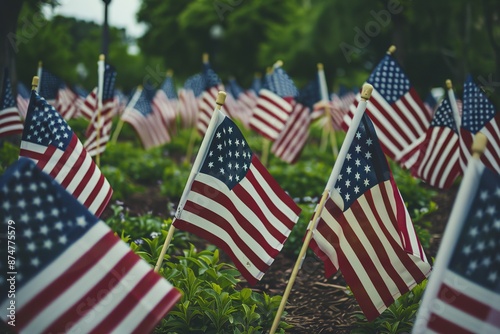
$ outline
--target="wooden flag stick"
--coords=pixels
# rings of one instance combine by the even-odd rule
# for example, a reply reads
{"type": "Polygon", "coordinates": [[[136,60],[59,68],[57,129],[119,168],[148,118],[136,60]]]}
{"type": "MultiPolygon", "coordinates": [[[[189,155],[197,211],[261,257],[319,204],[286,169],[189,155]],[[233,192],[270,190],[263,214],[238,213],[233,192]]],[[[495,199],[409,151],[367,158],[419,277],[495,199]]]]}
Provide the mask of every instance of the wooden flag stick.
{"type": "Polygon", "coordinates": [[[97,167],[100,167],[100,142],[99,144],[100,139],[101,121],[101,117],[104,82],[104,67],[105,55],[101,54],[99,57],[98,66],[98,90],[97,113],[97,123],[96,132],[97,130],[96,138],[96,142],[97,146],[96,151],[97,152],[96,157],[96,163],[97,167]]]}
{"type": "Polygon", "coordinates": [[[190,162],[194,147],[195,140],[197,136],[198,131],[196,127],[196,126],[192,129],[188,145],[188,148],[186,153],[185,162],[188,163],[190,162]]]}
{"type": "Polygon", "coordinates": [[[263,145],[261,159],[261,163],[265,166],[267,166],[268,159],[269,157],[270,145],[271,141],[269,139],[265,138],[263,138],[263,145]]]}
{"type": "MultiPolygon", "coordinates": [[[[206,151],[208,147],[209,143],[209,137],[213,132],[216,125],[217,113],[214,112],[212,118],[206,131],[204,139],[201,144],[199,151],[194,163],[189,177],[180,200],[179,203],[176,214],[169,229],[165,242],[162,248],[161,252],[154,269],[155,272],[158,272],[161,267],[164,257],[172,239],[175,230],[174,223],[176,218],[180,213],[185,202],[195,176],[200,168],[200,166],[203,162],[200,153],[206,151]]],[[[216,109],[220,110],[225,101],[226,97],[226,93],[220,90],[216,99],[216,109]]]]}
{"type": "Polygon", "coordinates": [[[366,101],[370,98],[373,87],[369,84],[364,84],[361,95],[361,100],[355,113],[344,143],[337,159],[340,163],[335,163],[329,180],[309,226],[304,239],[304,242],[288,282],[279,307],[277,312],[271,329],[269,333],[274,334],[278,328],[286,303],[299,270],[304,259],[310,242],[326,201],[330,197],[330,192],[333,186],[332,181],[337,178],[350,145],[345,145],[351,143],[356,130],[366,108],[366,101]]]}
{"type": "Polygon", "coordinates": [[[446,80],[446,84],[447,92],[454,118],[455,124],[458,131],[460,128],[461,122],[458,107],[453,89],[451,80],[447,79],[449,80],[446,80]]]}

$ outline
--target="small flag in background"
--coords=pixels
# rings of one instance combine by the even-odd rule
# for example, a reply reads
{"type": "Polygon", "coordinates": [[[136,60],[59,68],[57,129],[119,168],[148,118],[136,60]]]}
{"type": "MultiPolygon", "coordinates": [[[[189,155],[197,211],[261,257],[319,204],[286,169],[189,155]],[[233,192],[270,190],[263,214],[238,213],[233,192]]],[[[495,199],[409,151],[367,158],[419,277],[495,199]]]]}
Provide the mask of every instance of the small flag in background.
{"type": "MultiPolygon", "coordinates": [[[[197,128],[199,133],[203,136],[208,128],[213,111],[216,106],[215,102],[219,91],[224,90],[224,87],[220,79],[216,73],[211,67],[209,63],[203,63],[203,71],[202,73],[203,77],[204,89],[199,100],[199,108],[197,124],[197,128]]],[[[229,115],[229,110],[227,110],[227,105],[225,108],[229,115]]]]}
{"type": "Polygon", "coordinates": [[[474,82],[470,74],[464,84],[463,108],[460,135],[460,146],[461,154],[460,163],[463,172],[466,168],[467,162],[471,155],[471,148],[473,137],[476,133],[481,132],[485,134],[488,139],[488,144],[484,153],[481,158],[485,165],[500,174],[500,114],[482,91],[474,82]]]}
{"type": "Polygon", "coordinates": [[[319,95],[315,82],[312,82],[302,89],[293,104],[294,104],[292,112],[287,121],[285,127],[271,147],[271,152],[284,161],[290,163],[296,162],[309,136],[309,128],[311,121],[311,112],[316,101],[318,101],[319,95]]]}
{"type": "Polygon", "coordinates": [[[18,81],[17,93],[18,91],[17,98],[17,107],[22,119],[25,119],[30,99],[30,92],[26,86],[22,83],[18,81]]]}
{"type": "Polygon", "coordinates": [[[179,90],[179,100],[180,106],[179,110],[183,127],[185,128],[189,128],[195,125],[198,115],[198,97],[202,94],[204,87],[204,83],[202,75],[198,73],[188,78],[185,83],[183,88],[179,90]]]}
{"type": "MultiPolygon", "coordinates": [[[[91,119],[85,135],[87,139],[84,144],[85,148],[91,156],[95,156],[104,152],[106,145],[110,138],[112,123],[112,119],[116,112],[117,106],[114,97],[114,89],[116,78],[116,71],[113,66],[105,62],[104,67],[102,95],[102,105],[100,109],[96,98],[95,104],[91,119]]],[[[96,91],[97,96],[99,95],[99,86],[96,91]]]]}
{"type": "MultiPolygon", "coordinates": [[[[231,78],[228,82],[227,89],[231,96],[234,100],[234,107],[228,109],[233,110],[233,115],[242,122],[245,127],[248,128],[251,115],[252,115],[252,110],[256,104],[256,97],[252,90],[248,91],[244,91],[242,87],[238,84],[235,78],[231,78]]],[[[226,102],[227,104],[227,97],[226,102]]]]}
{"type": "Polygon", "coordinates": [[[13,96],[12,92],[12,88],[9,75],[7,67],[4,70],[3,88],[0,94],[0,137],[7,136],[15,134],[19,134],[23,132],[23,123],[21,119],[20,114],[16,106],[16,101],[13,96]]]}
{"type": "Polygon", "coordinates": [[[42,68],[41,74],[39,80],[38,93],[45,98],[48,103],[55,106],[58,98],[59,90],[63,87],[64,83],[62,79],[52,73],[44,68],[42,68]]]}
{"type": "MultiPolygon", "coordinates": [[[[105,223],[94,216],[52,179],[41,171],[29,159],[21,159],[5,172],[0,179],[0,219],[3,232],[15,231],[15,263],[0,260],[0,305],[5,311],[15,300],[15,330],[22,333],[60,333],[64,332],[93,333],[149,333],[179,299],[181,294],[163,278],[152,270],[150,266],[130,249],[105,223]],[[9,282],[15,282],[15,297],[9,298],[9,282]]],[[[0,251],[3,260],[8,258],[8,248],[6,244],[0,251]]],[[[5,322],[9,322],[8,312],[2,312],[1,318],[5,322]]]]}
{"type": "MultiPolygon", "coordinates": [[[[412,86],[406,75],[397,62],[391,55],[387,54],[376,67],[366,82],[373,85],[374,89],[371,99],[366,111],[374,124],[384,152],[392,159],[398,162],[402,160],[409,160],[406,149],[419,140],[425,133],[429,126],[431,118],[416,91],[412,86]]],[[[358,93],[355,103],[351,105],[350,112],[344,116],[344,129],[347,130],[360,98],[358,93]]],[[[414,151],[409,151],[414,154],[414,151]]]]}
{"type": "Polygon", "coordinates": [[[126,108],[122,118],[122,120],[133,126],[140,138],[145,149],[161,145],[170,141],[170,136],[161,111],[160,109],[152,107],[152,102],[155,95],[155,90],[147,86],[142,89],[140,88],[140,92],[136,92],[139,96],[133,105],[126,108]]]}
{"type": "Polygon", "coordinates": [[[460,155],[459,148],[459,138],[458,129],[453,116],[450,99],[446,96],[441,102],[435,113],[432,121],[423,141],[420,145],[417,161],[412,168],[412,175],[421,179],[430,185],[442,189],[451,187],[455,179],[461,174],[461,170],[459,160],[460,155]]]}
{"type": "Polygon", "coordinates": [[[374,128],[367,114],[364,114],[352,143],[345,143],[349,148],[344,161],[336,161],[342,165],[339,174],[322,211],[311,241],[310,247],[325,263],[325,274],[328,278],[340,269],[366,317],[370,321],[377,317],[399,297],[424,279],[430,273],[431,267],[427,261],[422,247],[416,234],[412,223],[381,148],[374,128]]]}
{"type": "Polygon", "coordinates": [[[500,211],[497,206],[500,201],[500,175],[489,169],[480,161],[470,159],[445,231],[437,255],[433,273],[430,277],[413,328],[413,334],[426,333],[500,333],[500,211]]]}
{"type": "Polygon", "coordinates": [[[152,108],[156,111],[154,112],[161,115],[166,127],[172,131],[176,130],[175,129],[175,124],[178,106],[178,101],[177,94],[171,73],[167,73],[167,75],[160,88],[156,92],[154,97],[152,101],[152,108]]]}
{"type": "Polygon", "coordinates": [[[300,209],[280,187],[250,149],[246,141],[235,123],[217,109],[214,113],[215,130],[206,133],[204,140],[208,142],[208,148],[198,153],[201,158],[201,164],[198,170],[191,171],[196,174],[192,183],[187,185],[173,223],[175,227],[198,235],[220,247],[229,255],[242,275],[250,284],[254,284],[261,278],[277,256],[298,218],[300,209]]]}
{"type": "Polygon", "coordinates": [[[34,160],[38,167],[57,181],[81,203],[98,217],[104,210],[112,195],[112,190],[109,184],[71,129],[58,112],[33,90],[22,137],[20,155],[34,160]]]}
{"type": "Polygon", "coordinates": [[[285,127],[287,121],[293,109],[292,102],[298,93],[297,89],[292,80],[282,68],[280,67],[274,69],[273,74],[266,74],[264,87],[259,91],[259,95],[256,106],[253,110],[250,122],[250,128],[268,139],[272,141],[276,140],[281,132],[285,127]]]}

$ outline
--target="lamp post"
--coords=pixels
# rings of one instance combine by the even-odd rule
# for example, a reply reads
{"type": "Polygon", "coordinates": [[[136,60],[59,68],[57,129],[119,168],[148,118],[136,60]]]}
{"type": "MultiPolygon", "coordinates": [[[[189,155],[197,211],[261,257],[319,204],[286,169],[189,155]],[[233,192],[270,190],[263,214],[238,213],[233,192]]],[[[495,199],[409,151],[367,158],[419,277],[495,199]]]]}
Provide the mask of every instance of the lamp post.
{"type": "Polygon", "coordinates": [[[102,0],[104,3],[104,19],[102,35],[102,43],[101,54],[103,54],[107,57],[108,53],[109,37],[108,16],[108,5],[110,4],[111,0],[102,0]]]}

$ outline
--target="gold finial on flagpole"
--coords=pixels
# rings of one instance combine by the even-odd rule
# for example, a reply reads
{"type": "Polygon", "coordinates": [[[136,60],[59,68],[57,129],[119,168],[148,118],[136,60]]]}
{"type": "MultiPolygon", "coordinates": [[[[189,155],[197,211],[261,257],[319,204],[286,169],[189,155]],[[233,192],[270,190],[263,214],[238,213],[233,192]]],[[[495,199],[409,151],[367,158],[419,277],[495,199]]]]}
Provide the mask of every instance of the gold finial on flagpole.
{"type": "Polygon", "coordinates": [[[225,102],[226,96],[227,96],[226,92],[222,91],[219,91],[216,99],[216,103],[219,109],[220,109],[225,102]]]}
{"type": "Polygon", "coordinates": [[[209,54],[205,52],[205,53],[202,54],[202,62],[205,64],[209,63],[209,54]]]}
{"type": "Polygon", "coordinates": [[[446,84],[446,88],[448,89],[452,89],[452,83],[450,79],[447,79],[445,83],[446,84]]]}
{"type": "Polygon", "coordinates": [[[168,77],[172,77],[173,75],[173,70],[172,69],[168,69],[166,72],[166,76],[168,77]]]}
{"type": "Polygon", "coordinates": [[[277,68],[282,67],[284,63],[283,62],[282,60],[277,60],[273,66],[273,68],[277,68]]]}
{"type": "Polygon", "coordinates": [[[396,49],[396,46],[395,45],[391,45],[388,50],[387,53],[391,55],[395,53],[396,49]]]}
{"type": "Polygon", "coordinates": [[[36,90],[38,86],[39,82],[39,78],[38,76],[34,76],[32,80],[32,90],[36,90]]]}
{"type": "Polygon", "coordinates": [[[367,83],[365,83],[362,88],[361,97],[361,98],[365,100],[369,100],[371,96],[373,90],[373,86],[371,84],[367,83]]]}
{"type": "Polygon", "coordinates": [[[484,152],[486,148],[488,140],[486,136],[482,132],[478,132],[474,137],[474,139],[472,145],[472,157],[475,158],[479,159],[480,157],[484,152]]]}
{"type": "Polygon", "coordinates": [[[317,69],[319,70],[323,70],[324,68],[323,64],[322,63],[318,63],[317,65],[317,69]]]}
{"type": "Polygon", "coordinates": [[[102,61],[106,60],[105,59],[105,55],[104,54],[100,54],[99,56],[99,60],[102,61]]]}

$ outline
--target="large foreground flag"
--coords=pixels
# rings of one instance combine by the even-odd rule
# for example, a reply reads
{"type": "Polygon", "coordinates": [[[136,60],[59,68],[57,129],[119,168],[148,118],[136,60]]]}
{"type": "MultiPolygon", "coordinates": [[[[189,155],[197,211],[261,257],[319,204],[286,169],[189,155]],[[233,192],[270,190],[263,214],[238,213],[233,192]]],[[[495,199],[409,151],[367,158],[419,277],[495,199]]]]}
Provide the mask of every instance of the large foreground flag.
{"type": "Polygon", "coordinates": [[[410,290],[429,275],[431,267],[427,260],[399,191],[394,180],[388,164],[380,146],[374,127],[367,114],[364,114],[358,127],[348,131],[356,130],[352,142],[344,142],[348,149],[344,159],[337,160],[332,173],[333,184],[327,186],[330,194],[320,216],[309,247],[325,262],[325,276],[330,276],[340,269],[362,310],[369,321],[377,317],[400,296],[410,290]],[[335,169],[341,171],[334,176],[335,169]],[[341,168],[337,169],[339,163],[341,168]]]}
{"type": "Polygon", "coordinates": [[[458,193],[437,255],[433,273],[429,279],[413,329],[413,333],[500,333],[500,211],[497,206],[500,201],[500,175],[489,169],[479,160],[471,158],[458,193]]]}
{"type": "MultiPolygon", "coordinates": [[[[409,160],[407,149],[413,154],[417,154],[411,150],[412,145],[418,145],[429,126],[431,118],[417,92],[411,85],[409,80],[397,61],[388,53],[380,62],[367,80],[374,88],[370,102],[366,110],[375,127],[383,149],[386,154],[394,161],[409,160]]],[[[351,107],[349,113],[344,116],[344,128],[346,131],[350,124],[352,117],[360,98],[359,93],[355,102],[351,107]]]]}
{"type": "Polygon", "coordinates": [[[162,114],[162,110],[157,108],[153,108],[152,102],[155,95],[155,91],[147,86],[142,89],[138,88],[137,94],[139,95],[137,99],[133,99],[134,104],[126,108],[122,117],[122,120],[130,124],[138,134],[145,149],[161,145],[170,141],[170,137],[165,120],[162,114]]]}
{"type": "Polygon", "coordinates": [[[250,128],[272,141],[276,140],[281,132],[284,128],[293,109],[292,103],[298,91],[292,80],[279,65],[272,73],[266,75],[264,87],[259,92],[259,96],[255,108],[253,109],[250,121],[250,128]]]}
{"type": "Polygon", "coordinates": [[[20,159],[0,179],[0,219],[3,232],[13,231],[12,248],[3,245],[0,251],[2,257],[0,278],[1,296],[2,320],[7,323],[15,319],[13,330],[22,333],[149,333],[180,298],[180,293],[158,274],[152,271],[151,267],[130,249],[105,223],[94,216],[51,178],[42,172],[29,159],[20,159]],[[8,317],[11,306],[15,306],[14,319],[8,317]],[[15,285],[15,298],[7,292],[15,285]],[[8,257],[13,260],[7,262],[8,257]]]}
{"type": "Polygon", "coordinates": [[[112,189],[105,178],[82,145],[80,141],[62,117],[44,98],[40,97],[36,91],[32,92],[21,143],[20,156],[28,157],[35,161],[37,166],[56,180],[81,203],[98,217],[104,210],[112,195],[112,189]]]}
{"type": "Polygon", "coordinates": [[[460,162],[463,172],[466,168],[467,162],[471,155],[471,146],[474,135],[479,132],[485,134],[488,139],[488,144],[484,153],[481,157],[481,159],[485,165],[500,174],[500,114],[479,87],[474,82],[472,76],[469,75],[464,85],[463,109],[460,133],[460,139],[461,155],[460,162]]]}
{"type": "MultiPolygon", "coordinates": [[[[456,178],[461,174],[461,170],[459,160],[460,155],[459,148],[459,139],[458,128],[454,119],[454,112],[452,108],[452,102],[447,95],[441,102],[435,113],[432,121],[423,141],[420,145],[417,161],[412,168],[412,175],[421,179],[430,185],[436,187],[443,189],[451,186],[456,178]]],[[[450,94],[454,94],[451,90],[450,94]]]]}
{"type": "Polygon", "coordinates": [[[260,280],[281,249],[297,220],[300,209],[293,201],[279,186],[248,146],[247,142],[234,122],[220,111],[216,109],[200,149],[173,223],[176,228],[183,229],[198,235],[215,244],[229,254],[236,267],[251,285],[260,280]]]}
{"type": "Polygon", "coordinates": [[[2,89],[0,93],[0,137],[16,134],[22,133],[23,129],[23,123],[21,119],[20,114],[16,106],[16,101],[13,96],[11,84],[9,74],[7,68],[5,68],[2,89]]]}

